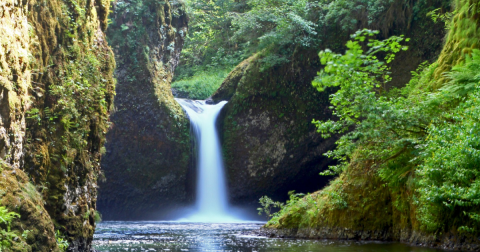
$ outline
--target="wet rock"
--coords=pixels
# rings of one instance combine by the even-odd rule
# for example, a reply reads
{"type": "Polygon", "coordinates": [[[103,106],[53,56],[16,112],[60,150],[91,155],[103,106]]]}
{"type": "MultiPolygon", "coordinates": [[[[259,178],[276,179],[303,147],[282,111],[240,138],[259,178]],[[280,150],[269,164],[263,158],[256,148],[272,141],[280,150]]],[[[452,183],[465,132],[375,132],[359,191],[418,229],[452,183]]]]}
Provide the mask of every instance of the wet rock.
{"type": "Polygon", "coordinates": [[[312,51],[303,51],[299,57],[288,64],[278,66],[262,71],[262,56],[256,55],[241,63],[227,78],[220,88],[212,97],[212,101],[229,100],[222,112],[218,122],[221,128],[230,197],[233,205],[256,204],[261,196],[266,195],[278,199],[285,200],[290,190],[307,192],[316,190],[325,185],[328,179],[317,175],[332,162],[321,155],[334,146],[335,138],[324,140],[316,131],[315,126],[311,123],[312,119],[323,120],[331,118],[327,93],[318,93],[311,83],[319,68],[318,56],[312,51]]]}
{"type": "Polygon", "coordinates": [[[395,232],[391,229],[373,231],[359,230],[352,230],[347,232],[338,227],[336,228],[323,227],[321,228],[303,228],[285,229],[263,228],[255,232],[256,235],[269,237],[286,238],[320,239],[354,240],[363,241],[369,241],[373,240],[380,241],[397,241],[416,246],[425,247],[429,247],[452,250],[471,251],[478,251],[480,248],[480,241],[450,233],[434,236],[412,231],[408,229],[403,229],[400,231],[403,235],[402,237],[398,236],[398,232],[395,232]]]}
{"type": "Polygon", "coordinates": [[[216,104],[214,100],[210,97],[211,98],[206,99],[205,103],[211,105],[212,105],[216,104]]]}
{"type": "Polygon", "coordinates": [[[189,127],[189,121],[181,107],[174,99],[173,93],[182,96],[170,87],[175,67],[177,66],[187,29],[188,20],[184,10],[185,6],[177,1],[147,1],[149,8],[140,8],[143,12],[137,16],[126,9],[117,8],[113,10],[112,17],[113,22],[109,29],[108,36],[117,56],[117,85],[115,103],[116,110],[111,117],[112,124],[107,137],[106,152],[102,165],[106,180],[99,183],[98,207],[106,220],[117,219],[137,219],[160,218],[162,210],[174,209],[191,201],[191,191],[192,163],[189,127]],[[133,37],[139,43],[132,47],[124,38],[133,37]],[[133,29],[125,30],[125,25],[145,28],[141,30],[133,29]],[[150,18],[137,18],[146,15],[150,18]]]}
{"type": "Polygon", "coordinates": [[[172,95],[176,98],[188,98],[188,93],[178,90],[174,88],[170,89],[172,90],[172,95]]]}

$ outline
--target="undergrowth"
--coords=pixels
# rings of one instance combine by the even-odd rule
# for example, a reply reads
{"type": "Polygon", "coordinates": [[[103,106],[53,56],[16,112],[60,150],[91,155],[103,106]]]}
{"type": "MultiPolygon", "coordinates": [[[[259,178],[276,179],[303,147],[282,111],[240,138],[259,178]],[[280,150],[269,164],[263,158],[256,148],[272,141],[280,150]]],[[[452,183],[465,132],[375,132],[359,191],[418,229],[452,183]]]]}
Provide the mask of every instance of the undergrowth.
{"type": "Polygon", "coordinates": [[[14,212],[9,211],[6,207],[0,205],[0,252],[5,251],[9,251],[13,244],[18,244],[21,248],[24,243],[24,241],[27,237],[29,230],[24,230],[20,236],[15,232],[11,230],[12,221],[17,218],[20,218],[20,215],[14,212]]]}
{"type": "Polygon", "coordinates": [[[230,69],[212,69],[206,71],[198,72],[193,76],[178,80],[172,83],[172,87],[178,91],[180,91],[185,98],[200,100],[206,99],[212,95],[220,86],[230,71],[230,69]]]}
{"type": "MultiPolygon", "coordinates": [[[[353,40],[347,43],[348,51],[344,54],[335,54],[328,50],[319,53],[324,68],[313,83],[322,93],[328,86],[337,88],[336,93],[330,96],[333,111],[339,120],[314,121],[323,137],[327,138],[335,134],[342,134],[335,149],[325,155],[336,159],[340,162],[324,174],[341,174],[332,184],[345,183],[331,195],[331,186],[318,193],[324,204],[337,201],[341,203],[330,209],[323,207],[323,211],[312,220],[306,213],[316,209],[311,205],[305,205],[308,200],[301,200],[293,205],[286,206],[270,220],[269,225],[280,227],[298,227],[306,223],[313,223],[315,218],[323,224],[334,224],[363,229],[396,225],[436,234],[447,232],[458,232],[475,237],[480,231],[480,130],[478,123],[480,119],[480,50],[468,48],[457,55],[456,62],[441,55],[438,63],[422,64],[406,87],[387,91],[384,87],[391,79],[388,65],[402,47],[403,37],[394,37],[381,41],[367,38],[375,33],[365,30],[352,36],[353,40]],[[369,224],[368,217],[374,209],[381,209],[385,203],[386,210],[377,216],[383,223],[369,224]],[[385,188],[378,192],[378,199],[370,199],[375,208],[366,207],[368,200],[361,204],[365,192],[374,195],[378,187],[385,188]],[[440,77],[435,75],[441,69],[445,69],[445,60],[456,63],[440,77]],[[355,183],[362,180],[372,182],[363,185],[355,190],[355,183]],[[400,215],[395,221],[392,217],[395,213],[400,215]],[[348,211],[340,214],[344,206],[348,211]]],[[[457,12],[453,24],[476,13],[477,6],[469,1],[457,1],[457,12]]],[[[458,31],[451,29],[450,40],[458,41],[458,31]]],[[[476,37],[473,33],[464,35],[476,37]]],[[[464,39],[471,41],[472,37],[464,39]]]]}

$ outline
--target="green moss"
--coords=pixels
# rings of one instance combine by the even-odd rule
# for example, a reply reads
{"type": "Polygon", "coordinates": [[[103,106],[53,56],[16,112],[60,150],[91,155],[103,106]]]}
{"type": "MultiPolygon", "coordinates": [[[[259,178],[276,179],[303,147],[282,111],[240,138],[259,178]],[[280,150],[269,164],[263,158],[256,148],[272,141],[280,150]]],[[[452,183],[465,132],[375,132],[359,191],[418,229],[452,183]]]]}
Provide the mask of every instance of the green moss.
{"type": "Polygon", "coordinates": [[[5,206],[11,211],[18,213],[20,217],[13,220],[12,228],[17,234],[20,240],[14,243],[10,251],[59,251],[55,239],[53,222],[43,205],[43,199],[42,195],[38,193],[34,185],[29,182],[26,174],[19,169],[13,170],[7,166],[1,171],[0,182],[0,194],[1,198],[0,205],[5,206]],[[23,237],[24,230],[29,230],[26,237],[23,237]]]}
{"type": "Polygon", "coordinates": [[[3,169],[0,190],[6,189],[6,196],[2,197],[2,204],[23,216],[14,223],[17,231],[32,228],[26,240],[29,246],[17,251],[57,251],[53,223],[68,234],[68,240],[90,239],[93,235],[93,220],[84,224],[82,220],[73,219],[64,211],[74,204],[78,206],[78,212],[84,212],[95,208],[96,178],[100,170],[100,149],[104,144],[106,132],[109,126],[108,115],[113,101],[114,87],[113,71],[115,67],[114,57],[104,38],[110,1],[102,0],[44,0],[14,1],[6,0],[0,8],[4,16],[0,22],[0,26],[6,28],[1,30],[0,77],[0,88],[2,103],[1,115],[4,128],[11,137],[3,139],[6,144],[2,146],[2,164],[12,168],[3,169]],[[79,188],[88,188],[74,199],[71,195],[79,188]],[[64,230],[70,224],[76,224],[76,229],[64,230]],[[26,176],[19,168],[25,170],[26,176]]]}
{"type": "Polygon", "coordinates": [[[304,197],[299,203],[284,209],[277,217],[269,221],[266,227],[277,228],[314,228],[321,227],[347,229],[362,232],[366,232],[380,230],[387,230],[391,228],[397,228],[392,218],[394,210],[390,204],[392,194],[387,190],[385,190],[385,185],[375,173],[374,171],[369,172],[365,172],[365,167],[371,166],[371,163],[353,163],[346,172],[334,180],[324,189],[309,196],[304,197]]]}
{"type": "Polygon", "coordinates": [[[95,209],[96,179],[100,171],[100,149],[104,146],[106,132],[109,127],[108,115],[111,109],[115,92],[115,82],[113,75],[115,64],[113,53],[108,46],[103,33],[106,28],[107,15],[109,7],[108,1],[68,0],[37,1],[33,0],[28,2],[29,11],[28,18],[33,35],[30,45],[32,56],[32,69],[36,70],[32,78],[30,114],[36,115],[28,118],[25,150],[28,154],[25,159],[26,170],[36,185],[43,187],[43,195],[46,202],[46,208],[52,218],[67,236],[70,241],[92,237],[95,223],[89,220],[84,226],[84,220],[78,219],[76,215],[82,215],[90,209],[95,209]],[[77,198],[66,197],[67,191],[70,195],[77,188],[88,188],[77,198]],[[78,209],[74,212],[68,210],[71,204],[77,205],[78,209]]]}
{"type": "Polygon", "coordinates": [[[250,63],[257,57],[254,55],[247,59],[242,62],[231,71],[221,85],[212,96],[212,101],[217,102],[224,100],[230,100],[235,93],[237,89],[238,85],[241,85],[242,79],[250,63]]]}
{"type": "Polygon", "coordinates": [[[480,49],[480,44],[478,38],[480,34],[480,27],[479,23],[480,17],[480,6],[478,2],[474,0],[454,0],[455,10],[455,14],[449,26],[449,31],[444,48],[438,59],[438,67],[435,71],[435,81],[429,85],[436,89],[442,86],[447,80],[443,73],[450,71],[452,67],[463,62],[465,58],[465,56],[471,54],[473,49],[480,49]]]}

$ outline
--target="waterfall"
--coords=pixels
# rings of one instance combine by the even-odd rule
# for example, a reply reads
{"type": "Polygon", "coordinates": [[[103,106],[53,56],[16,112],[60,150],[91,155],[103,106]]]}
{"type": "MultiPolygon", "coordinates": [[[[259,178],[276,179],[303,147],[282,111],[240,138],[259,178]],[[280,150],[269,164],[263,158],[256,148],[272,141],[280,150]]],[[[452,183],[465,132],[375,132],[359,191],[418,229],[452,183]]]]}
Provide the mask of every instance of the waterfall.
{"type": "Polygon", "coordinates": [[[176,99],[188,114],[191,122],[192,131],[195,135],[197,146],[197,173],[196,212],[192,215],[186,217],[186,221],[201,222],[231,222],[236,220],[229,214],[228,197],[223,164],[222,151],[215,123],[220,112],[223,107],[227,102],[222,102],[215,105],[209,105],[202,101],[197,101],[182,99],[176,99]]]}

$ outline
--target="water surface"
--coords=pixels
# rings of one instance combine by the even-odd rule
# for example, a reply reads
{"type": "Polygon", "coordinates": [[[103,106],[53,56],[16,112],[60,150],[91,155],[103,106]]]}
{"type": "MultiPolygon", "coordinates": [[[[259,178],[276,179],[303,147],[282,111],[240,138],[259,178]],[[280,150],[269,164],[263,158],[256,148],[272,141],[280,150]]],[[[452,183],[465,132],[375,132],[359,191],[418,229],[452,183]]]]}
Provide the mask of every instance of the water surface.
{"type": "Polygon", "coordinates": [[[179,251],[242,252],[284,251],[301,252],[315,251],[328,252],[436,252],[445,250],[439,250],[417,247],[396,243],[362,242],[350,241],[315,240],[285,239],[280,239],[254,236],[251,232],[260,228],[263,223],[231,223],[225,224],[203,223],[159,222],[103,222],[98,224],[94,239],[94,246],[96,250],[107,252],[166,251],[174,252],[179,251]]]}

